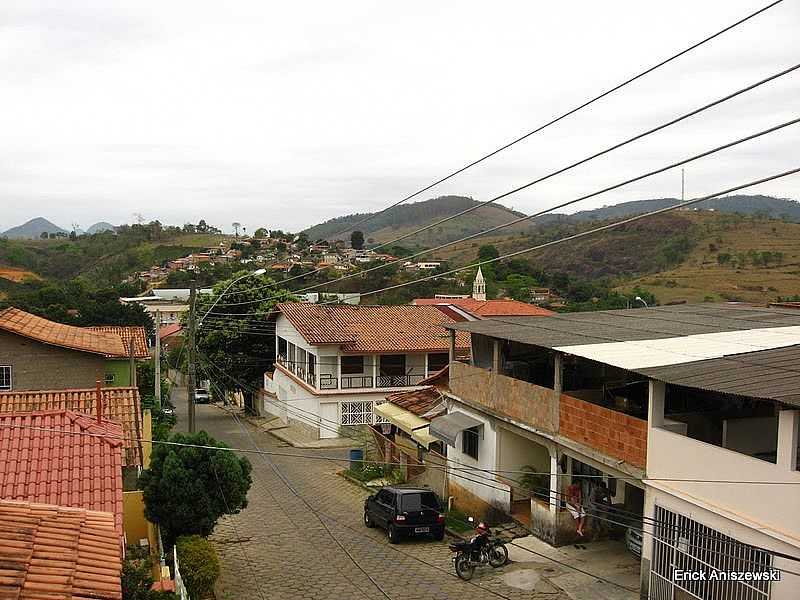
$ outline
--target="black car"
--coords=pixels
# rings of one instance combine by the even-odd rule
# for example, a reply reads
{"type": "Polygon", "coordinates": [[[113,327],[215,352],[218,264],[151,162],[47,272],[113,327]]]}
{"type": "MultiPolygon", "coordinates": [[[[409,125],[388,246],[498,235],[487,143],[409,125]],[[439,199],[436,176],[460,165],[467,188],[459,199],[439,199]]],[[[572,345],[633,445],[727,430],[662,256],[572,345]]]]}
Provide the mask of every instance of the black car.
{"type": "Polygon", "coordinates": [[[436,540],[444,539],[445,518],[439,501],[435,493],[426,488],[400,487],[389,486],[381,489],[378,493],[367,498],[364,505],[364,522],[367,527],[379,526],[385,529],[390,543],[395,544],[405,535],[432,535],[436,540]]]}

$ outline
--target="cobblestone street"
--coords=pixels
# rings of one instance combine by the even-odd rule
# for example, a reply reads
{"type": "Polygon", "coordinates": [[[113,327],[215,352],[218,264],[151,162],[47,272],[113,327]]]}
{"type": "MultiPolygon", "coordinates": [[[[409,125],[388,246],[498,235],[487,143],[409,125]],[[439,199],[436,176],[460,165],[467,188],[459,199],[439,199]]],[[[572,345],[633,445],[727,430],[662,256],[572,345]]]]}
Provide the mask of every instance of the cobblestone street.
{"type": "MultiPolygon", "coordinates": [[[[218,600],[283,599],[331,599],[344,600],[352,598],[443,599],[512,598],[516,600],[544,598],[558,600],[568,597],[546,582],[534,591],[513,588],[502,582],[502,576],[515,569],[513,564],[496,571],[478,569],[471,583],[463,582],[454,576],[447,543],[428,539],[405,540],[398,546],[389,545],[382,530],[365,528],[362,522],[362,505],[367,492],[335,473],[345,465],[345,461],[307,460],[285,456],[267,456],[248,454],[253,466],[253,484],[249,494],[249,505],[242,513],[221,520],[212,537],[221,555],[222,573],[218,587],[218,600]],[[364,571],[360,570],[339,546],[344,546],[364,571]]],[[[197,428],[234,447],[253,448],[290,454],[344,459],[345,450],[297,450],[258,430],[216,406],[198,405],[197,410],[197,428]]],[[[178,414],[178,430],[185,430],[186,418],[185,390],[176,388],[173,400],[178,414]]]]}

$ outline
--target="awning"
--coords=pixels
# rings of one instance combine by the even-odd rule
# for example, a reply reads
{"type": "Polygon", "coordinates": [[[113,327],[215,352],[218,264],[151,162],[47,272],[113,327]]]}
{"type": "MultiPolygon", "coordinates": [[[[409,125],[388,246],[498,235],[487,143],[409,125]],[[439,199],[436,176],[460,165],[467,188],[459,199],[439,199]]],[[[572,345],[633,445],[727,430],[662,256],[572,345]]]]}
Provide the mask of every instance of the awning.
{"type": "Polygon", "coordinates": [[[434,437],[445,442],[450,446],[455,446],[456,442],[456,438],[459,433],[470,428],[482,426],[482,422],[464,413],[458,412],[455,412],[433,419],[430,426],[430,434],[434,437]]]}
{"type": "Polygon", "coordinates": [[[411,436],[411,438],[427,449],[432,443],[439,440],[429,434],[429,421],[420,417],[409,411],[390,402],[384,402],[375,406],[374,412],[384,418],[404,432],[411,436]]]}

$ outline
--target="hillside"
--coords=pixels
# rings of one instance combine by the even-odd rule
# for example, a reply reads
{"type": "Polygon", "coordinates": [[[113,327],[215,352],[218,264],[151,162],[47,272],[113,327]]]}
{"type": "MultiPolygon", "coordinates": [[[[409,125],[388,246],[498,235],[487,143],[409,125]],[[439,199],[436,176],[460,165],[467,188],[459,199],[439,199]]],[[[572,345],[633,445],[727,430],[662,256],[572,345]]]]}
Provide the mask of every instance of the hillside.
{"type": "Polygon", "coordinates": [[[55,233],[67,234],[68,232],[42,217],[36,217],[19,226],[13,227],[7,230],[0,235],[9,239],[39,239],[42,233],[55,233]]]}
{"type": "MultiPolygon", "coordinates": [[[[474,199],[458,196],[445,196],[433,199],[401,205],[359,226],[369,243],[383,243],[421,227],[479,204],[474,199]]],[[[405,245],[428,247],[454,240],[490,227],[508,222],[523,215],[498,204],[492,204],[479,209],[408,240],[405,245]]],[[[360,213],[333,219],[304,230],[310,240],[328,239],[347,227],[356,223],[373,213],[360,213]]],[[[509,229],[509,232],[529,231],[533,226],[522,225],[509,229]]],[[[340,236],[349,240],[350,231],[340,236]]]]}

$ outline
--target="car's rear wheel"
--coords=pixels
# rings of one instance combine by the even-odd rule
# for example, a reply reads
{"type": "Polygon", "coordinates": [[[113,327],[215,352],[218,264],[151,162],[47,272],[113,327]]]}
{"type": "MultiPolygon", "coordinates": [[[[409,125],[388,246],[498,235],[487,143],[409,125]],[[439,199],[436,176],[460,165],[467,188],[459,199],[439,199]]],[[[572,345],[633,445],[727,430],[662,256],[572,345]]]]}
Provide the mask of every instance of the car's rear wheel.
{"type": "Polygon", "coordinates": [[[387,537],[390,544],[397,544],[399,541],[399,533],[394,525],[390,524],[387,528],[387,537]]]}
{"type": "Polygon", "coordinates": [[[371,519],[368,513],[365,509],[364,514],[364,523],[367,528],[373,528],[374,524],[371,519]]]}
{"type": "Polygon", "coordinates": [[[444,528],[440,528],[442,529],[434,529],[433,534],[434,539],[438,541],[442,541],[444,538],[445,533],[444,528]]]}

